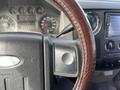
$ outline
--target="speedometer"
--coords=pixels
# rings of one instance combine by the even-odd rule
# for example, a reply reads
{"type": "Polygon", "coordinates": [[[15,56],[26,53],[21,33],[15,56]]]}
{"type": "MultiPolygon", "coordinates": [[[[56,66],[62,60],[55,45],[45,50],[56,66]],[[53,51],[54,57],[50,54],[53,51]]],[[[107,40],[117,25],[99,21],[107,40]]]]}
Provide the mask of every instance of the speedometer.
{"type": "Polygon", "coordinates": [[[16,22],[10,17],[6,15],[1,15],[0,18],[0,32],[8,32],[15,31],[16,27],[16,22]]]}
{"type": "Polygon", "coordinates": [[[55,18],[51,16],[47,16],[43,17],[40,21],[40,27],[43,33],[54,33],[57,28],[57,22],[55,18]]]}

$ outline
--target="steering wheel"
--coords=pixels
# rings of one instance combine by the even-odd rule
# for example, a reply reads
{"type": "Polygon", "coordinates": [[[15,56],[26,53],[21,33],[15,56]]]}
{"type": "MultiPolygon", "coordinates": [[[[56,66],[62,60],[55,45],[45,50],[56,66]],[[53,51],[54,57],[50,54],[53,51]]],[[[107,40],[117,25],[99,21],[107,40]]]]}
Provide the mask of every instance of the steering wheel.
{"type": "MultiPolygon", "coordinates": [[[[11,90],[23,90],[23,88],[26,90],[30,89],[31,90],[52,90],[51,85],[53,78],[52,79],[54,68],[56,68],[52,66],[60,66],[60,68],[57,69],[65,70],[64,69],[64,67],[70,66],[73,61],[72,57],[75,57],[76,49],[72,43],[64,42],[57,39],[51,37],[38,34],[32,33],[8,32],[4,32],[6,33],[0,33],[0,76],[2,81],[1,82],[0,88],[2,89],[7,88],[11,90]],[[65,66],[61,68],[62,63],[59,62],[61,62],[58,54],[62,54],[60,53],[66,49],[67,51],[68,52],[64,54],[65,57],[63,58],[65,66]],[[53,50],[59,51],[61,52],[55,54],[53,50]],[[52,65],[55,64],[54,61],[55,59],[57,63],[57,65],[52,65]],[[54,58],[54,56],[58,56],[59,57],[54,58]],[[63,49],[62,50],[62,51],[59,50],[63,49]]],[[[78,75],[77,76],[77,80],[75,85],[74,86],[73,90],[87,90],[90,83],[95,66],[95,57],[96,55],[94,35],[93,34],[90,26],[83,10],[75,1],[76,0],[53,0],[60,9],[66,14],[73,25],[77,33],[79,41],[79,45],[82,58],[82,59],[78,61],[82,63],[79,64],[81,64],[79,68],[80,70],[78,75]]],[[[70,72],[74,71],[73,67],[70,71],[70,72]]],[[[81,56],[77,54],[77,57],[81,56]]],[[[76,69],[76,65],[74,65],[75,67],[76,69]]]]}
{"type": "Polygon", "coordinates": [[[66,14],[73,25],[77,33],[79,39],[80,45],[82,52],[82,61],[80,75],[77,79],[76,83],[73,89],[74,90],[87,90],[88,88],[88,84],[89,86],[92,75],[95,65],[95,42],[93,34],[90,26],[87,20],[84,12],[82,8],[76,4],[75,0],[54,0],[54,1],[65,14],[66,14]]]}

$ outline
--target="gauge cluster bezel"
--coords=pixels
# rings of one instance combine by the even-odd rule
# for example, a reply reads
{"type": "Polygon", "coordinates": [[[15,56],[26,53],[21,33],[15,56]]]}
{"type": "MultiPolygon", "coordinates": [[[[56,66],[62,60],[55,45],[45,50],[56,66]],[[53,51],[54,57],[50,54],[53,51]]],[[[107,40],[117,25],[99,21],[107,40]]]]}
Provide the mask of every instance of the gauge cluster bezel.
{"type": "MultiPolygon", "coordinates": [[[[94,15],[92,16],[96,18],[96,24],[97,22],[95,29],[94,28],[93,32],[95,36],[100,32],[102,26],[102,22],[100,17],[99,14],[95,13],[97,12],[91,11],[86,11],[86,15],[88,16],[89,15],[94,15]]],[[[91,24],[90,21],[89,23],[91,24]]],[[[88,19],[88,21],[89,21],[89,20],[88,19]]]]}

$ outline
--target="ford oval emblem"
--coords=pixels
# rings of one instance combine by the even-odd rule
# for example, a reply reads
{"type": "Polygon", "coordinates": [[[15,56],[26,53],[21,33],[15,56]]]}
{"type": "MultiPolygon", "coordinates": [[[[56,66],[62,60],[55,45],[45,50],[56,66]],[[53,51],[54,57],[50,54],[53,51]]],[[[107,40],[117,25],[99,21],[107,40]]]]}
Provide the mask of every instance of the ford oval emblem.
{"type": "Polygon", "coordinates": [[[12,67],[17,65],[22,61],[20,59],[14,56],[0,56],[0,68],[7,68],[12,67]]]}

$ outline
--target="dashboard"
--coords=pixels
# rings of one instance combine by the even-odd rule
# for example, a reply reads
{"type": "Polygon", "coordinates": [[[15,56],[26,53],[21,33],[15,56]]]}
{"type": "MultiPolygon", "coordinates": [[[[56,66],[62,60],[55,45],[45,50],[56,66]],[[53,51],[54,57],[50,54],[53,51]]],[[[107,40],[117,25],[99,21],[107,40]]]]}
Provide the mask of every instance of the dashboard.
{"type": "Polygon", "coordinates": [[[120,7],[119,9],[118,4],[120,4],[120,2],[116,1],[108,0],[101,1],[93,0],[75,0],[79,3],[77,4],[81,4],[84,9],[86,15],[89,21],[93,31],[94,37],[95,35],[96,45],[97,56],[96,59],[96,70],[104,70],[102,71],[111,70],[115,70],[120,68],[120,7]]]}
{"type": "Polygon", "coordinates": [[[51,5],[45,2],[46,1],[36,0],[23,0],[21,3],[21,0],[2,0],[0,6],[0,32],[30,32],[46,34],[57,34],[58,32],[60,20],[60,12],[51,5]]]}
{"type": "Polygon", "coordinates": [[[111,70],[120,68],[120,10],[100,10],[94,9],[94,10],[89,9],[85,9],[86,14],[90,23],[95,37],[97,50],[97,55],[96,59],[97,63],[96,68],[98,70],[111,70]]]}

